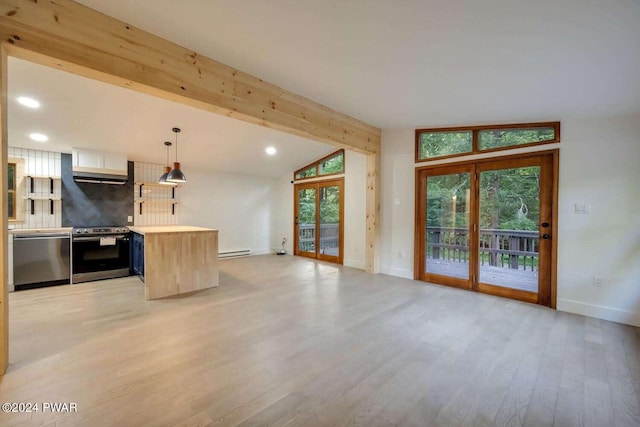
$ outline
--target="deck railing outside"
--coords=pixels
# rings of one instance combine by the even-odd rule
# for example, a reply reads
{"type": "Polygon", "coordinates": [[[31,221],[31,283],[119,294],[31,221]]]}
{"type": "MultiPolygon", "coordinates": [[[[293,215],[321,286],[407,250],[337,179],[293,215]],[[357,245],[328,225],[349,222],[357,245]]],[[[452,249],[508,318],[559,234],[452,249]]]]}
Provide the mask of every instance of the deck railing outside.
{"type": "MultiPolygon", "coordinates": [[[[526,270],[537,271],[538,267],[539,233],[535,231],[529,231],[494,229],[480,229],[479,244],[481,266],[487,264],[491,266],[503,267],[526,270]]],[[[448,260],[453,261],[468,262],[469,256],[469,233],[467,228],[457,227],[427,227],[427,258],[448,260]]]]}
{"type": "MultiPolygon", "coordinates": [[[[515,269],[537,271],[538,267],[539,233],[535,231],[529,231],[494,229],[481,229],[479,238],[480,264],[515,269]]],[[[469,233],[467,228],[457,227],[427,227],[427,258],[464,262],[468,262],[469,256],[469,233]]],[[[328,253],[339,246],[339,231],[338,224],[320,224],[320,253],[328,253]]],[[[307,252],[315,252],[315,240],[316,226],[312,224],[299,224],[299,250],[307,252]]]]}
{"type": "MultiPolygon", "coordinates": [[[[339,245],[339,224],[320,224],[320,253],[332,253],[336,252],[339,245]]],[[[299,242],[299,250],[306,252],[315,252],[316,227],[315,224],[298,224],[299,230],[298,236],[299,242]]]]}

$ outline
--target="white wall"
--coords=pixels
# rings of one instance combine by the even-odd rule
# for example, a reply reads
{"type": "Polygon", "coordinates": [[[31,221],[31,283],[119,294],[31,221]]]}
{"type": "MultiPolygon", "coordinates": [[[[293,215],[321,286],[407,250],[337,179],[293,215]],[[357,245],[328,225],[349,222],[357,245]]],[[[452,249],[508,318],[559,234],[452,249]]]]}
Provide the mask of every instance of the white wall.
{"type": "MultiPolygon", "coordinates": [[[[181,210],[180,197],[183,186],[176,187],[168,186],[142,186],[142,197],[140,194],[140,185],[136,184],[133,190],[133,200],[142,200],[153,202],[142,204],[142,214],[138,203],[134,203],[134,224],[137,226],[159,226],[181,224],[180,212],[181,210]],[[179,201],[176,205],[169,204],[174,201],[179,201]]],[[[149,163],[136,161],[134,164],[134,179],[135,183],[156,183],[159,178],[164,172],[164,166],[160,164],[149,163]]]]}
{"type": "Polygon", "coordinates": [[[277,192],[277,180],[273,178],[256,177],[247,175],[201,170],[189,168],[184,170],[188,180],[180,189],[180,217],[183,224],[219,229],[219,248],[221,252],[230,250],[251,249],[253,254],[269,253],[274,246],[272,240],[272,220],[277,192]]]}
{"type": "Polygon", "coordinates": [[[366,156],[358,153],[345,151],[345,182],[344,237],[344,254],[343,265],[360,269],[365,269],[366,263],[365,259],[366,237],[366,168],[367,163],[366,156]]]}
{"type": "Polygon", "coordinates": [[[284,247],[288,254],[293,254],[293,228],[294,224],[293,217],[293,186],[292,182],[293,172],[289,172],[276,180],[276,195],[274,199],[274,214],[272,218],[272,231],[271,240],[276,248],[280,250],[283,237],[286,237],[287,241],[284,247]]]}
{"type": "MultiPolygon", "coordinates": [[[[344,189],[345,193],[344,242],[344,254],[343,265],[360,269],[365,269],[366,202],[366,156],[355,152],[345,151],[345,162],[344,189]]],[[[276,180],[278,191],[275,213],[273,220],[273,230],[272,239],[275,247],[280,248],[282,237],[286,236],[288,240],[286,246],[287,253],[293,253],[293,186],[291,182],[293,175],[293,171],[276,180]]]]}
{"type": "Polygon", "coordinates": [[[559,223],[558,309],[640,326],[640,115],[635,116],[581,120],[562,122],[559,223]],[[573,213],[576,204],[591,204],[592,213],[588,215],[573,213]],[[601,276],[605,281],[605,287],[593,287],[593,275],[601,276]]]}
{"type": "Polygon", "coordinates": [[[415,200],[414,185],[415,176],[414,163],[414,149],[413,142],[415,138],[414,129],[382,132],[382,149],[380,173],[381,193],[380,263],[380,269],[382,273],[413,279],[414,213],[415,200]]]}
{"type": "MultiPolygon", "coordinates": [[[[557,309],[640,326],[640,174],[640,115],[624,117],[577,119],[564,119],[561,124],[559,201],[558,282],[557,309]],[[575,204],[591,204],[592,213],[588,215],[573,213],[575,204]],[[593,275],[604,277],[605,286],[601,288],[593,286],[593,275]]],[[[383,273],[409,278],[413,278],[414,214],[415,165],[414,160],[414,129],[382,131],[381,192],[381,269],[383,273]],[[399,256],[403,250],[404,258],[399,256]]]]}

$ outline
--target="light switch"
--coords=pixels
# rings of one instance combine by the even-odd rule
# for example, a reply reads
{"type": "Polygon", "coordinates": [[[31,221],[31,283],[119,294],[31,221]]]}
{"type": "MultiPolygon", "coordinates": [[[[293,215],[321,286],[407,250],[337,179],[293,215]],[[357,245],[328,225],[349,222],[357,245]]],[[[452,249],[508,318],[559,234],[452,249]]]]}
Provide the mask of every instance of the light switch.
{"type": "Polygon", "coordinates": [[[133,216],[129,216],[128,215],[127,220],[129,223],[133,222],[133,216]]]}
{"type": "Polygon", "coordinates": [[[576,203],[574,206],[574,213],[577,214],[591,214],[591,204],[589,203],[576,203]]]}

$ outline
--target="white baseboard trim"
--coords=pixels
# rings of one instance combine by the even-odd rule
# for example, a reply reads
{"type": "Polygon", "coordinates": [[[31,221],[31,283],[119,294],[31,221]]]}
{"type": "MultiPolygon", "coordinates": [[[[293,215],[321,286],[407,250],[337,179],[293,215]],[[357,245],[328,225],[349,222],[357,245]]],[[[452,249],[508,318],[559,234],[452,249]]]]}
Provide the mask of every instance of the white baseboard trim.
{"type": "Polygon", "coordinates": [[[347,267],[355,268],[356,269],[365,270],[365,262],[363,261],[351,259],[344,259],[343,261],[343,265],[347,267]]]}
{"type": "Polygon", "coordinates": [[[385,267],[383,266],[380,271],[381,273],[393,276],[412,280],[414,279],[413,275],[413,271],[405,269],[392,267],[385,267]]]}
{"type": "MultiPolygon", "coordinates": [[[[240,257],[253,256],[260,255],[271,254],[275,253],[275,251],[269,248],[265,248],[261,249],[256,249],[258,250],[251,249],[249,253],[240,255],[238,256],[225,256],[219,257],[220,260],[229,259],[240,257]]],[[[219,251],[219,253],[221,253],[230,252],[226,250],[224,251],[219,251]]]]}
{"type": "Polygon", "coordinates": [[[269,248],[265,248],[261,249],[253,250],[252,251],[251,255],[262,255],[275,253],[275,251],[269,248]]]}
{"type": "Polygon", "coordinates": [[[589,304],[577,301],[558,298],[557,303],[557,310],[582,315],[629,325],[633,326],[640,327],[640,313],[632,312],[604,306],[589,304]]]}

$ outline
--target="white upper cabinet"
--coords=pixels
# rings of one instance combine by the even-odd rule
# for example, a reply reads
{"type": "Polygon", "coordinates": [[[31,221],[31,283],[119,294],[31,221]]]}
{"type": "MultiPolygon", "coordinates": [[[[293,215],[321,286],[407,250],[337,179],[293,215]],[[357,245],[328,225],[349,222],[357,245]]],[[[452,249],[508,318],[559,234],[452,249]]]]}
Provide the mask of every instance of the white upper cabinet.
{"type": "Polygon", "coordinates": [[[72,157],[73,157],[73,167],[90,168],[103,168],[104,160],[104,154],[97,151],[77,149],[73,149],[72,157]]]}
{"type": "Polygon", "coordinates": [[[113,174],[127,175],[127,154],[106,152],[74,148],[72,151],[73,171],[96,172],[105,172],[113,174]]]}
{"type": "Polygon", "coordinates": [[[118,170],[122,170],[127,171],[127,158],[126,154],[116,153],[112,153],[104,152],[104,168],[107,169],[118,170]]]}

